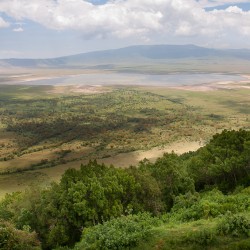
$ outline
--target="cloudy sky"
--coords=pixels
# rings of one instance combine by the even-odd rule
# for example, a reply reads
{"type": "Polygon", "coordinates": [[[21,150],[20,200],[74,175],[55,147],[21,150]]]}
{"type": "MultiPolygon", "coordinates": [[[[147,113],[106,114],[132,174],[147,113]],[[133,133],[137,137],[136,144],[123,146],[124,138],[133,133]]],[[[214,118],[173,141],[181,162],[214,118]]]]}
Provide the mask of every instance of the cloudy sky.
{"type": "Polygon", "coordinates": [[[221,0],[0,0],[0,58],[16,57],[21,58],[41,58],[54,57],[90,51],[123,47],[137,44],[194,44],[207,47],[220,48],[250,48],[250,1],[238,0],[233,1],[221,0]]]}

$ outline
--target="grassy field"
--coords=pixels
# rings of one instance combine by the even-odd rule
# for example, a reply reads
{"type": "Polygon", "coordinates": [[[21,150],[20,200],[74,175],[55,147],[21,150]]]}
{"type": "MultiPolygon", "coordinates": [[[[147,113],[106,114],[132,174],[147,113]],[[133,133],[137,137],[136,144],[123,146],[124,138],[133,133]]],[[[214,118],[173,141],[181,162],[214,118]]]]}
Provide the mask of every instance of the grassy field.
{"type": "Polygon", "coordinates": [[[210,91],[192,91],[162,87],[130,86],[112,86],[102,87],[96,91],[75,91],[75,87],[29,86],[0,85],[0,112],[1,116],[0,125],[0,195],[23,188],[32,183],[43,183],[50,180],[58,180],[65,169],[72,167],[79,167],[81,162],[86,162],[90,159],[98,159],[102,162],[123,167],[136,164],[145,157],[153,160],[164,153],[173,150],[180,153],[191,150],[195,150],[209,140],[212,135],[225,129],[250,129],[250,123],[250,89],[233,88],[210,91]],[[185,147],[180,148],[184,143],[185,147]]]}

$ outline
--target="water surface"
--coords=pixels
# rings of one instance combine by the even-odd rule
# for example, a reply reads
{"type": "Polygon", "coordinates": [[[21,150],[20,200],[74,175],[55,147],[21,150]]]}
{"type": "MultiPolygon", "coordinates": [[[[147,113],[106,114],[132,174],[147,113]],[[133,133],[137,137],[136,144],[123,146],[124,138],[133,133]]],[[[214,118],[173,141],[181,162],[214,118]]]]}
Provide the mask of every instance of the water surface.
{"type": "Polygon", "coordinates": [[[235,82],[239,81],[246,80],[244,77],[236,74],[230,74],[208,73],[178,73],[162,75],[133,74],[129,73],[98,73],[94,74],[86,74],[66,76],[59,77],[55,77],[48,79],[33,80],[23,81],[11,81],[12,84],[16,84],[41,85],[143,85],[166,86],[175,86],[188,85],[207,84],[215,82],[228,81],[235,82]]]}

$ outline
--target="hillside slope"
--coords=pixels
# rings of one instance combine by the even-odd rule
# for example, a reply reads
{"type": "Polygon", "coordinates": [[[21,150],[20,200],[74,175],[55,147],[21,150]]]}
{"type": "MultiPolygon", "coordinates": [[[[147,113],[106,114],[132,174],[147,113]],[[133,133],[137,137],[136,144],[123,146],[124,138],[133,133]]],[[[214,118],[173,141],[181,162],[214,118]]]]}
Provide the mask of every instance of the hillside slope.
{"type": "Polygon", "coordinates": [[[124,48],[109,50],[91,52],[68,56],[55,58],[43,59],[17,59],[13,58],[0,60],[0,65],[19,67],[58,67],[80,67],[90,65],[103,65],[129,63],[141,63],[164,62],[164,60],[168,60],[193,59],[198,58],[209,59],[213,58],[216,59],[235,60],[233,59],[250,60],[250,50],[244,49],[225,50],[205,48],[193,45],[139,45],[137,46],[132,46],[124,48]]]}

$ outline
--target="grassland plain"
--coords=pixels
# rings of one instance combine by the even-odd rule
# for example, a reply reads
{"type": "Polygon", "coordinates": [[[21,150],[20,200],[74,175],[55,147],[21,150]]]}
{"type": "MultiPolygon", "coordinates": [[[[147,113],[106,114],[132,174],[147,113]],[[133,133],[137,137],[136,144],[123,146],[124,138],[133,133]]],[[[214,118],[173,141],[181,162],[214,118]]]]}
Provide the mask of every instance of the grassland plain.
{"type": "Polygon", "coordinates": [[[1,197],[4,193],[22,189],[33,183],[45,183],[51,180],[58,180],[65,169],[72,167],[79,167],[81,162],[86,162],[90,159],[98,159],[102,162],[123,167],[130,165],[135,165],[144,158],[154,159],[162,154],[171,150],[181,153],[194,150],[208,141],[212,135],[224,129],[250,129],[250,105],[249,101],[250,89],[233,87],[227,88],[219,88],[213,91],[195,91],[162,87],[140,86],[97,86],[94,91],[79,91],[79,86],[56,86],[0,85],[0,112],[1,116],[0,125],[0,172],[1,197]]]}

